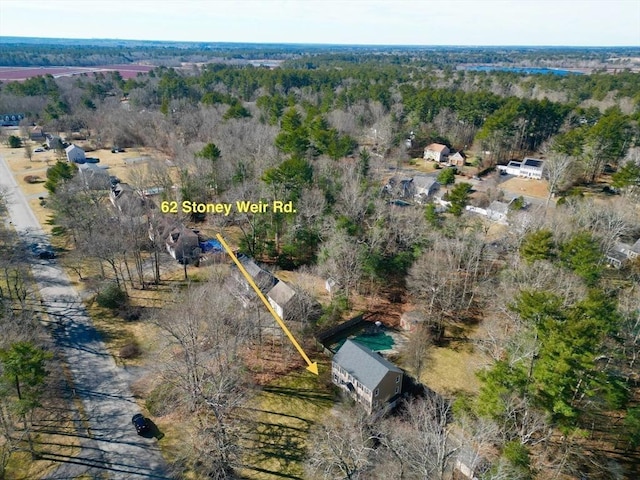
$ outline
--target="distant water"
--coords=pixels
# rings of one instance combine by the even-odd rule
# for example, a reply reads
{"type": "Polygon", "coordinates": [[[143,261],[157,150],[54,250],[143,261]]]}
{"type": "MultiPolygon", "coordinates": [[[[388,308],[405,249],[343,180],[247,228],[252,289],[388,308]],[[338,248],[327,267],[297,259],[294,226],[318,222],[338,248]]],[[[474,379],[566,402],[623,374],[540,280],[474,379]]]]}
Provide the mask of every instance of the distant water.
{"type": "Polygon", "coordinates": [[[560,69],[554,69],[539,67],[517,67],[495,66],[490,66],[487,65],[483,66],[465,66],[464,69],[470,71],[502,71],[519,73],[530,74],[550,74],[564,76],[575,74],[582,75],[582,73],[560,69]]]}

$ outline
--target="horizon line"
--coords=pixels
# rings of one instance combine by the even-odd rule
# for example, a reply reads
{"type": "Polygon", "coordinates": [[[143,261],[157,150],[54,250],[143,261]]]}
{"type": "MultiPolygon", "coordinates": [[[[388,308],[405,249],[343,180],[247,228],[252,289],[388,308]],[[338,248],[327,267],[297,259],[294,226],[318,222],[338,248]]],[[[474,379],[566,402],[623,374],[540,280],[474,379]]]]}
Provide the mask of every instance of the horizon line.
{"type": "Polygon", "coordinates": [[[298,42],[289,41],[283,42],[265,41],[261,42],[251,41],[233,41],[187,40],[134,39],[101,37],[87,38],[55,37],[0,35],[0,42],[4,39],[60,40],[87,42],[96,41],[137,42],[154,43],[152,42],[179,44],[215,44],[238,45],[273,45],[296,46],[337,47],[367,47],[438,48],[574,48],[597,49],[615,48],[628,49],[640,49],[640,45],[595,45],[525,44],[467,44],[463,45],[447,44],[376,44],[342,43],[298,42]]]}

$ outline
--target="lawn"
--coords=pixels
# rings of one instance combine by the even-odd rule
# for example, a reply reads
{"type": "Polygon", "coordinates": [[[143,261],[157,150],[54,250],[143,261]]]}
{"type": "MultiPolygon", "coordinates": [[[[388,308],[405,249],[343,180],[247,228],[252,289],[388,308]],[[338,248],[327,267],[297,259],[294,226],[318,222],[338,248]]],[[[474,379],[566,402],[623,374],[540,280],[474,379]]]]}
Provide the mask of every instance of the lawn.
{"type": "Polygon", "coordinates": [[[315,376],[303,369],[297,370],[276,379],[264,387],[253,403],[255,406],[247,408],[247,417],[255,418],[255,430],[249,433],[247,444],[248,452],[245,457],[245,466],[242,470],[243,479],[266,480],[281,478],[304,478],[303,462],[307,447],[307,436],[311,427],[328,413],[334,404],[332,390],[329,385],[328,377],[330,373],[329,363],[325,361],[320,366],[320,377],[315,376]]]}

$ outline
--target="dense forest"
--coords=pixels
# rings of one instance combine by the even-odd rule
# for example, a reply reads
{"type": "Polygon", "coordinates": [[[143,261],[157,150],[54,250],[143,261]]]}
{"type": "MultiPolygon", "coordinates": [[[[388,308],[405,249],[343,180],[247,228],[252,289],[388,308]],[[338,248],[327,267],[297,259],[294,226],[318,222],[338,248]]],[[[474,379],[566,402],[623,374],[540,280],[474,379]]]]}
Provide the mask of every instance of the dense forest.
{"type": "MultiPolygon", "coordinates": [[[[334,279],[339,288],[319,310],[307,290],[296,335],[310,340],[317,331],[338,324],[362,307],[362,298],[383,298],[392,304],[411,304],[425,317],[396,359],[417,381],[429,367],[429,352],[453,343],[458,331],[475,332],[469,348],[484,355],[484,364],[475,366],[480,385],[476,392],[449,391],[411,400],[394,413],[377,420],[357,414],[330,415],[310,427],[299,478],[450,479],[463,443],[478,452],[479,479],[635,478],[640,460],[640,393],[637,361],[640,354],[640,265],[637,259],[616,270],[607,264],[607,255],[617,242],[632,244],[640,237],[640,75],[614,62],[618,70],[564,75],[464,70],[464,64],[483,64],[602,68],[614,55],[606,49],[437,49],[362,47],[152,45],[22,45],[3,40],[0,65],[89,65],[160,60],[151,72],[125,81],[117,72],[55,79],[48,76],[0,85],[0,111],[25,113],[24,130],[33,123],[69,138],[83,138],[87,149],[148,148],[167,161],[136,171],[127,181],[137,189],[162,191],[159,201],[232,202],[245,200],[294,202],[296,213],[184,214],[183,222],[201,230],[234,232],[241,252],[277,269],[334,279]],[[488,222],[466,212],[465,206],[484,207],[502,198],[496,167],[528,156],[545,159],[548,197],[537,204],[511,208],[509,228],[490,236],[488,222]],[[430,202],[398,207],[392,202],[401,196],[389,178],[413,175],[426,145],[436,142],[467,154],[467,165],[456,170],[438,167],[437,179],[447,191],[448,209],[430,202]],[[277,69],[231,64],[251,57],[283,60],[277,69]],[[480,195],[474,192],[475,181],[491,185],[480,195]],[[174,68],[181,61],[210,63],[174,68]]],[[[160,311],[139,320],[162,331],[174,349],[183,351],[160,369],[165,382],[152,391],[157,415],[174,409],[199,428],[175,457],[176,470],[195,472],[196,478],[241,478],[251,415],[238,415],[260,388],[241,352],[263,340],[250,309],[237,309],[224,292],[224,274],[217,272],[203,284],[187,283],[160,311]],[[194,331],[208,341],[188,342],[194,331]]],[[[91,261],[99,275],[98,296],[122,300],[163,281],[157,267],[151,278],[142,266],[158,260],[159,246],[149,242],[146,225],[121,219],[105,206],[109,191],[89,190],[69,164],[60,162],[47,171],[50,220],[70,266],[91,261]],[[114,240],[113,224],[121,234],[114,240]]],[[[29,273],[12,248],[9,232],[0,237],[3,277],[1,327],[0,354],[4,392],[12,391],[11,355],[34,348],[38,368],[48,360],[43,332],[15,330],[38,313],[16,288],[29,273]]],[[[8,426],[31,416],[37,401],[15,414],[13,392],[0,399],[3,436],[14,439],[8,426]]],[[[41,396],[42,377],[34,379],[34,399],[41,396]]],[[[637,50],[615,51],[619,59],[639,54],[637,50]]]]}

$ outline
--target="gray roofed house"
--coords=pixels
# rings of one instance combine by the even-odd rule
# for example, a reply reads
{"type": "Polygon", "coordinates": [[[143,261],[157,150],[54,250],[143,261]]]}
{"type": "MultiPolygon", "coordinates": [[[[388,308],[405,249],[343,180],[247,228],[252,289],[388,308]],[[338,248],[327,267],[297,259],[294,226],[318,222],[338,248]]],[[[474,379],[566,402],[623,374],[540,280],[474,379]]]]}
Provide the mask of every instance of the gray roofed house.
{"type": "Polygon", "coordinates": [[[632,245],[621,242],[616,242],[610,250],[606,252],[606,258],[608,263],[615,268],[621,268],[626,263],[639,257],[640,255],[640,238],[632,245]]]}
{"type": "Polygon", "coordinates": [[[146,214],[149,209],[153,207],[153,202],[145,198],[141,193],[141,192],[134,189],[127,183],[119,183],[112,187],[109,198],[114,207],[120,212],[131,217],[140,217],[146,214]]]}
{"type": "Polygon", "coordinates": [[[413,177],[413,188],[414,196],[419,197],[425,199],[431,197],[440,188],[440,184],[437,181],[436,177],[425,175],[417,175],[413,177]]]}
{"type": "Polygon", "coordinates": [[[47,148],[52,149],[50,150],[61,149],[63,148],[63,144],[61,139],[59,136],[51,135],[47,135],[46,138],[46,142],[47,148]]]}
{"type": "Polygon", "coordinates": [[[197,233],[183,225],[177,225],[167,236],[165,245],[169,254],[181,264],[187,264],[197,262],[199,258],[199,238],[197,233]]]}
{"type": "Polygon", "coordinates": [[[77,164],[80,177],[88,188],[94,190],[106,190],[110,188],[111,184],[107,167],[101,167],[95,164],[88,164],[77,164]]]}
{"type": "Polygon", "coordinates": [[[65,148],[65,152],[67,157],[67,162],[74,162],[81,163],[86,159],[85,151],[73,143],[65,148]]]}
{"type": "Polygon", "coordinates": [[[495,200],[486,209],[488,218],[494,221],[501,222],[506,222],[509,210],[509,204],[495,200]]]}
{"type": "Polygon", "coordinates": [[[282,281],[278,281],[278,283],[269,290],[267,294],[267,298],[269,302],[281,319],[294,320],[293,315],[295,312],[295,307],[294,302],[296,294],[295,290],[282,281]]]}
{"type": "MultiPolygon", "coordinates": [[[[253,279],[256,284],[261,291],[266,294],[273,287],[278,283],[278,279],[271,273],[257,265],[255,261],[249,257],[243,254],[239,254],[237,257],[242,266],[253,279]]],[[[243,286],[246,292],[253,292],[253,290],[238,268],[232,269],[232,274],[239,284],[243,286]]]]}
{"type": "Polygon", "coordinates": [[[400,368],[385,359],[380,355],[360,344],[351,340],[347,340],[334,356],[332,362],[332,381],[347,392],[370,413],[395,404],[402,394],[403,372],[400,368]]]}

